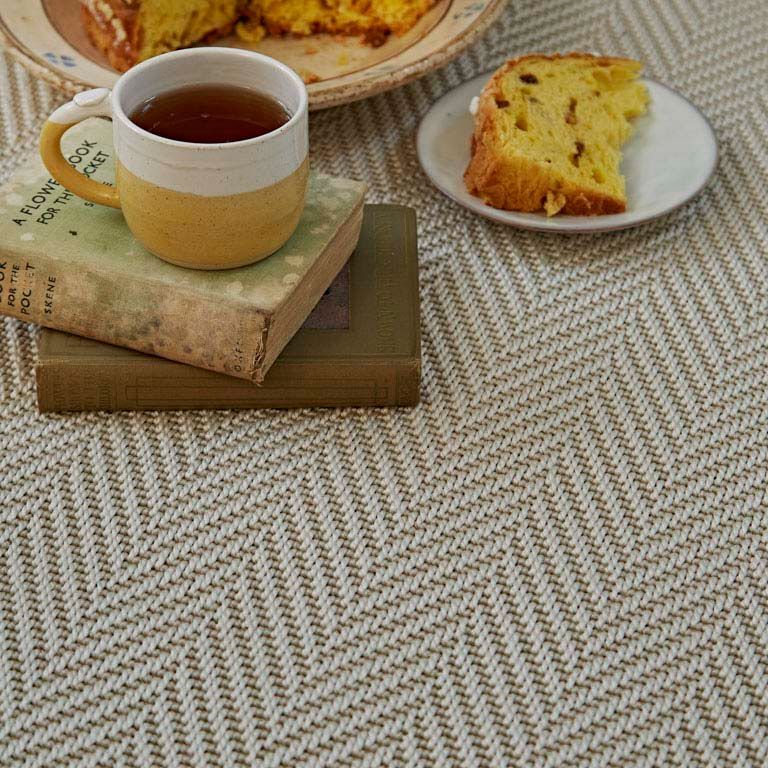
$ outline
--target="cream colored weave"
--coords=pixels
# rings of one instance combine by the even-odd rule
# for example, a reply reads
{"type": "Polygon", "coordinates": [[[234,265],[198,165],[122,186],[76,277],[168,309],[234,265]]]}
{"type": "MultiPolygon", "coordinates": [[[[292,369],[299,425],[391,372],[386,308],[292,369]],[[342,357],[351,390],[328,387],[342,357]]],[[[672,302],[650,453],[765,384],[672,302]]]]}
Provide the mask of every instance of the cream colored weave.
{"type": "MultiPolygon", "coordinates": [[[[315,167],[369,181],[372,200],[414,205],[419,216],[424,352],[423,406],[413,411],[353,411],[40,417],[34,406],[35,330],[12,320],[0,320],[0,766],[401,766],[554,768],[561,766],[768,766],[768,14],[766,0],[520,0],[472,51],[442,71],[396,92],[311,117],[315,167]],[[446,90],[519,52],[582,49],[640,57],[650,75],[686,93],[713,121],[721,143],[722,161],[716,180],[697,201],[666,219],[637,230],[599,236],[555,237],[519,232],[474,217],[433,190],[417,167],[413,136],[421,115],[446,90]]],[[[34,146],[41,119],[61,98],[6,59],[0,66],[0,163],[4,179],[34,146]]]]}

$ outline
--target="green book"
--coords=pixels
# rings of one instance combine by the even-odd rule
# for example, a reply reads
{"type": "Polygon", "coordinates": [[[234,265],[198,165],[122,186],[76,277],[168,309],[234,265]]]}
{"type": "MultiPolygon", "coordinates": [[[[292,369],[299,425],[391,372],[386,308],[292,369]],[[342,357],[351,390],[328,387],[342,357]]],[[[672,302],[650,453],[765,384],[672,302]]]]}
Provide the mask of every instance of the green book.
{"type": "Polygon", "coordinates": [[[304,324],[272,366],[261,385],[63,333],[47,330],[41,332],[36,370],[38,401],[41,412],[369,406],[412,406],[418,404],[420,385],[420,330],[416,222],[414,210],[397,205],[365,205],[360,241],[352,256],[304,324]]]}
{"type": "MultiPolygon", "coordinates": [[[[353,251],[360,232],[365,184],[320,174],[311,175],[305,210],[295,234],[278,252],[256,264],[236,269],[209,272],[173,266],[153,256],[133,238],[120,212],[82,201],[52,180],[37,157],[19,169],[0,193],[0,314],[258,382],[308,316],[353,251]]],[[[65,135],[65,154],[76,168],[105,182],[114,178],[110,126],[105,120],[88,120],[65,135]]]]}

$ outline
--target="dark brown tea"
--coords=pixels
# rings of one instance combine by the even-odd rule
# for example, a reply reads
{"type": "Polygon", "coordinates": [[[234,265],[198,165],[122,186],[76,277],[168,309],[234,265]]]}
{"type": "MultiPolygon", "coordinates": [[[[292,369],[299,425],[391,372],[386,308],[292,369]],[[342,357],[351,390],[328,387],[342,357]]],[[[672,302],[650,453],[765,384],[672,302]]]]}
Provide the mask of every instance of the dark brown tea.
{"type": "Polygon", "coordinates": [[[161,93],[146,100],[130,115],[130,119],[138,126],[157,136],[178,141],[196,143],[224,143],[250,139],[270,133],[288,122],[290,116],[286,109],[275,99],[257,91],[242,87],[222,85],[193,85],[161,93]]]}

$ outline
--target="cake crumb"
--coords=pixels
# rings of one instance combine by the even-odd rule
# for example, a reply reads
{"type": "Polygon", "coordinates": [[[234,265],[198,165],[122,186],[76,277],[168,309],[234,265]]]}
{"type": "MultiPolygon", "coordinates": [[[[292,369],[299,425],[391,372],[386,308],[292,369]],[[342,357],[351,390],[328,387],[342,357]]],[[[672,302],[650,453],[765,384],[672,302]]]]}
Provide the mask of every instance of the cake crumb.
{"type": "Polygon", "coordinates": [[[266,35],[266,29],[259,23],[255,21],[242,21],[237,23],[236,28],[236,34],[243,42],[254,44],[260,42],[266,35]]]}

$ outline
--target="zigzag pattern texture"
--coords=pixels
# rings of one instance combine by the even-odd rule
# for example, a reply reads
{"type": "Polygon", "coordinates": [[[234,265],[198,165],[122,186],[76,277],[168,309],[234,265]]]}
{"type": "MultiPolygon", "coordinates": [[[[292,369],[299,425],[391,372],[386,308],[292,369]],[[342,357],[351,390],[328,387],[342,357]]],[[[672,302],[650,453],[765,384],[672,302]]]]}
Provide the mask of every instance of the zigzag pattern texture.
{"type": "MultiPolygon", "coordinates": [[[[423,405],[412,411],[357,411],[38,416],[34,404],[35,328],[0,320],[0,765],[6,767],[401,766],[554,768],[558,766],[767,766],[768,743],[768,8],[764,0],[516,0],[478,46],[445,69],[403,89],[311,117],[315,168],[369,180],[372,200],[414,205],[419,214],[424,351],[423,405]],[[624,233],[566,238],[511,230],[473,216],[434,191],[419,170],[412,139],[420,118],[440,94],[518,52],[574,48],[640,57],[650,76],[676,86],[710,117],[720,138],[721,162],[715,180],[696,201],[661,221],[624,233]]],[[[0,66],[0,163],[4,179],[34,143],[42,118],[62,99],[6,58],[0,66]]]]}

